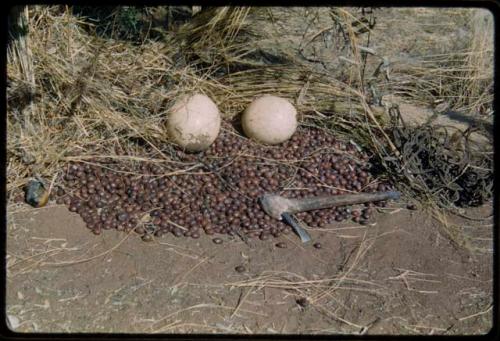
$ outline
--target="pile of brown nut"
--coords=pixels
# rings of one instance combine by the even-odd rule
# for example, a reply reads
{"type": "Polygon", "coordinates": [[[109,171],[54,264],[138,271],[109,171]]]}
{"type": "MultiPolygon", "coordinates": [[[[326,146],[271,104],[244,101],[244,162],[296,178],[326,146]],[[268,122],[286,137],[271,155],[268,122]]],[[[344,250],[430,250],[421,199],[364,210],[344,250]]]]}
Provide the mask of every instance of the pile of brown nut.
{"type": "MultiPolygon", "coordinates": [[[[302,128],[298,130],[290,140],[278,146],[273,147],[258,145],[230,130],[224,130],[208,150],[197,154],[177,153],[174,158],[188,171],[180,171],[175,174],[159,164],[125,165],[110,160],[74,163],[68,165],[55,192],[57,203],[66,205],[70,211],[78,213],[95,234],[112,229],[127,231],[134,229],[146,240],[150,240],[152,234],[159,236],[168,233],[197,239],[203,233],[210,235],[218,234],[243,235],[264,240],[292,231],[289,226],[266,215],[258,203],[258,197],[267,192],[276,193],[291,198],[389,190],[387,185],[374,181],[369,171],[368,156],[359,151],[354,144],[341,142],[322,130],[302,128]]],[[[330,223],[350,219],[364,225],[370,217],[373,205],[369,203],[356,208],[343,207],[300,213],[297,218],[312,227],[322,227],[330,223]]]]}

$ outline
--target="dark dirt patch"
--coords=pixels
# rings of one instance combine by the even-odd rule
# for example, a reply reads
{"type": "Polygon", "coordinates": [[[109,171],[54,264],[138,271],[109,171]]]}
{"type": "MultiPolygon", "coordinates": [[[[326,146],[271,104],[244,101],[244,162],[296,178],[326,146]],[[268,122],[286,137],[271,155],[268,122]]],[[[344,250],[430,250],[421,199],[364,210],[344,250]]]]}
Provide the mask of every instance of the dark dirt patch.
{"type": "MultiPolygon", "coordinates": [[[[7,313],[19,332],[156,332],[275,333],[478,334],[487,333],[492,325],[492,280],[491,221],[473,222],[457,218],[450,221],[467,229],[476,247],[474,252],[455,246],[442,234],[442,227],[425,212],[394,208],[379,209],[374,225],[363,226],[351,223],[334,224],[322,230],[312,229],[313,242],[302,246],[297,237],[290,235],[266,241],[252,240],[250,247],[238,239],[222,235],[223,243],[217,246],[207,235],[196,240],[169,235],[147,243],[134,234],[125,239],[126,234],[115,231],[105,231],[99,236],[93,235],[77,215],[60,206],[32,209],[24,205],[10,206],[8,218],[7,260],[8,264],[7,293],[7,313]],[[69,262],[96,256],[113,248],[107,253],[89,261],[77,264],[53,266],[49,263],[69,262]],[[276,248],[276,242],[286,242],[287,248],[276,248]],[[234,268],[244,265],[246,271],[239,273],[234,268]],[[312,244],[321,241],[322,249],[316,249],[312,244]]],[[[487,216],[492,209],[488,206],[466,212],[477,216],[487,216]]]]}

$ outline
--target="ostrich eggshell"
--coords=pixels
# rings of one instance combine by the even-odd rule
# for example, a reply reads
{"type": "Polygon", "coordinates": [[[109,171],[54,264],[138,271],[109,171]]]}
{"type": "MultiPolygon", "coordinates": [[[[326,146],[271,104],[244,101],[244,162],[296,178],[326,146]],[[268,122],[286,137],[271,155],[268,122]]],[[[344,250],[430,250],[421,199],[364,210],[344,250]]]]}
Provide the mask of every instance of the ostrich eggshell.
{"type": "Polygon", "coordinates": [[[221,119],[219,111],[215,103],[207,96],[200,94],[196,94],[191,96],[185,96],[178,100],[169,111],[167,126],[167,130],[170,137],[175,143],[189,151],[201,151],[207,149],[214,141],[217,137],[220,131],[221,119]]]}
{"type": "Polygon", "coordinates": [[[255,99],[244,112],[242,118],[242,126],[244,131],[247,136],[261,143],[272,145],[284,142],[290,138],[296,130],[297,126],[297,112],[293,105],[287,99],[275,96],[267,95],[262,97],[255,99]]]}

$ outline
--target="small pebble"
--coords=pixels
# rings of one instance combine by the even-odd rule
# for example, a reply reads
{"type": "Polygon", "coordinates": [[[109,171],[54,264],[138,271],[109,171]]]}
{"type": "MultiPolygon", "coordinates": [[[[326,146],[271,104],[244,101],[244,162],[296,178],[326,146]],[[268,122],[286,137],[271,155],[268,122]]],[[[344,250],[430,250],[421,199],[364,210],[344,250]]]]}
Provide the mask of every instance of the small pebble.
{"type": "Polygon", "coordinates": [[[277,242],[279,243],[275,244],[276,247],[281,248],[287,248],[287,244],[284,242],[277,242]]]}
{"type": "Polygon", "coordinates": [[[323,248],[322,247],[321,243],[317,242],[313,244],[314,248],[319,249],[323,248]]]}
{"type": "Polygon", "coordinates": [[[270,237],[270,235],[265,233],[261,233],[263,234],[260,234],[259,239],[263,241],[268,240],[270,237]]]}
{"type": "Polygon", "coordinates": [[[223,243],[223,240],[220,238],[214,238],[213,241],[215,244],[219,244],[223,243]]]}
{"type": "Polygon", "coordinates": [[[296,303],[302,307],[306,308],[308,304],[308,300],[306,298],[302,297],[296,300],[296,303]]]}
{"type": "Polygon", "coordinates": [[[411,203],[407,205],[407,209],[412,210],[416,210],[417,208],[416,204],[412,203],[411,203]]]}
{"type": "Polygon", "coordinates": [[[146,242],[150,242],[154,239],[153,238],[150,234],[146,234],[142,236],[141,239],[146,242]]]}
{"type": "Polygon", "coordinates": [[[242,273],[246,271],[246,268],[242,265],[238,265],[240,266],[235,267],[235,269],[238,273],[242,273]]]}
{"type": "Polygon", "coordinates": [[[11,315],[7,315],[7,324],[10,328],[10,329],[14,330],[18,328],[20,324],[20,320],[15,316],[11,315]]]}

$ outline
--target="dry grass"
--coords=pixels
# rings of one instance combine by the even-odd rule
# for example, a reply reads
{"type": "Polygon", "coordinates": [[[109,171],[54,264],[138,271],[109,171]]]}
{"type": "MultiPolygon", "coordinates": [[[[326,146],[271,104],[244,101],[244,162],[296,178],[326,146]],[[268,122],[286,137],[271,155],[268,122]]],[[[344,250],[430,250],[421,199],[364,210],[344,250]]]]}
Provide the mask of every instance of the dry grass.
{"type": "Polygon", "coordinates": [[[453,216],[450,216],[449,212],[432,206],[429,211],[433,218],[440,223],[440,228],[445,234],[456,246],[469,250],[472,254],[491,253],[493,252],[492,243],[493,242],[492,231],[493,226],[492,219],[492,215],[485,217],[478,218],[472,217],[462,216],[457,212],[454,213],[470,221],[472,225],[457,224],[453,220],[453,216]]]}
{"type": "MultiPolygon", "coordinates": [[[[491,13],[485,10],[463,10],[455,9],[448,12],[449,18],[444,20],[459,22],[463,21],[467,32],[455,38],[458,48],[447,49],[445,36],[439,41],[431,41],[436,47],[432,53],[420,54],[409,57],[394,58],[386,65],[389,78],[384,84],[392,94],[401,96],[420,106],[435,108],[439,111],[452,110],[461,112],[471,116],[492,115],[493,87],[493,18],[491,13]],[[443,50],[438,50],[440,46],[443,50]]],[[[425,9],[428,16],[434,14],[435,9],[425,9]]]]}

